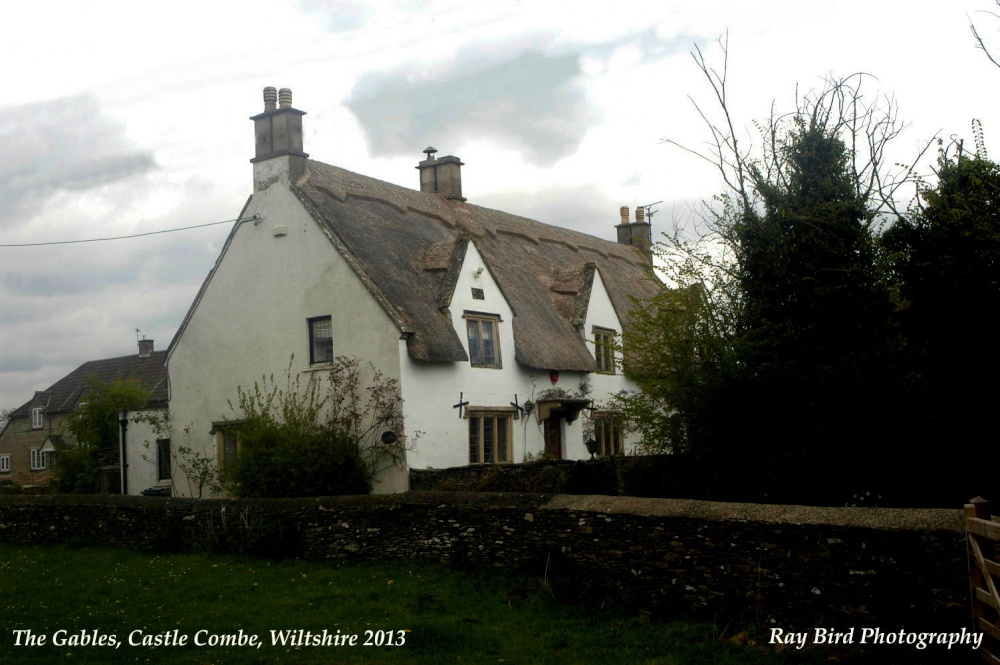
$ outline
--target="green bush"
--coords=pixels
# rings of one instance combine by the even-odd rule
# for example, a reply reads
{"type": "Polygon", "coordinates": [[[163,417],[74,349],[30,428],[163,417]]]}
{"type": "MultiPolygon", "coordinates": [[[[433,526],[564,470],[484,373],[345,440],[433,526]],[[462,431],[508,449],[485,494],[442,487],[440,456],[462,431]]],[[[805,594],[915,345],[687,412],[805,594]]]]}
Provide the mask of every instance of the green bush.
{"type": "Polygon", "coordinates": [[[94,454],[95,448],[84,444],[78,446],[70,445],[61,445],[53,456],[54,466],[54,472],[51,484],[56,492],[62,494],[93,494],[100,493],[100,469],[94,454]]]}
{"type": "Polygon", "coordinates": [[[338,356],[331,364],[327,387],[312,373],[303,387],[297,374],[294,378],[289,364],[286,389],[279,389],[271,375],[247,390],[238,387],[237,419],[232,427],[237,431],[241,449],[237,459],[228,461],[223,484],[232,495],[247,498],[266,498],[368,494],[377,475],[405,460],[406,439],[402,432],[402,402],[396,381],[385,377],[373,367],[370,378],[363,382],[359,360],[338,356]],[[395,437],[383,441],[383,433],[391,432],[395,437]]]}
{"type": "Polygon", "coordinates": [[[321,496],[370,493],[371,486],[357,449],[349,439],[332,428],[319,426],[312,432],[292,434],[279,423],[271,422],[241,431],[242,451],[228,479],[234,486],[239,496],[252,498],[321,496]]]}

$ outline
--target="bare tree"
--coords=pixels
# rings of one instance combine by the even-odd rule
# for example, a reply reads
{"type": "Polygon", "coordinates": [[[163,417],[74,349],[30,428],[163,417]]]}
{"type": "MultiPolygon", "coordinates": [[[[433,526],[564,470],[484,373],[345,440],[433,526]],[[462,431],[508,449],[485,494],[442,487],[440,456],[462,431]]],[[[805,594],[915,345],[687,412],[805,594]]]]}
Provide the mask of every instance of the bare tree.
{"type": "MultiPolygon", "coordinates": [[[[970,26],[977,48],[980,48],[985,53],[987,57],[995,66],[1000,67],[1000,62],[995,58],[986,45],[975,24],[970,17],[970,26]]],[[[1000,15],[996,12],[984,10],[980,12],[988,14],[996,19],[1000,19],[1000,15]]],[[[1000,0],[995,0],[995,4],[1000,8],[1000,0]]]]}
{"type": "Polygon", "coordinates": [[[718,41],[722,51],[722,69],[711,66],[697,44],[692,55],[696,65],[709,83],[721,117],[715,119],[693,98],[688,96],[712,136],[707,151],[693,149],[670,138],[661,139],[713,164],[717,168],[730,195],[736,197],[745,210],[758,210],[760,201],[757,191],[762,183],[770,182],[787,186],[785,144],[790,133],[800,121],[840,138],[849,150],[855,194],[870,203],[871,222],[886,214],[899,214],[897,198],[900,188],[915,181],[914,169],[934,141],[930,141],[910,164],[890,164],[886,150],[908,125],[899,120],[897,104],[893,96],[877,93],[868,95],[868,84],[876,78],[862,71],[842,77],[827,77],[822,89],[801,95],[796,90],[794,111],[779,114],[773,106],[767,121],[753,123],[760,137],[759,145],[754,146],[751,136],[741,138],[737,133],[731,113],[727,87],[728,57],[728,35],[718,41]]]}

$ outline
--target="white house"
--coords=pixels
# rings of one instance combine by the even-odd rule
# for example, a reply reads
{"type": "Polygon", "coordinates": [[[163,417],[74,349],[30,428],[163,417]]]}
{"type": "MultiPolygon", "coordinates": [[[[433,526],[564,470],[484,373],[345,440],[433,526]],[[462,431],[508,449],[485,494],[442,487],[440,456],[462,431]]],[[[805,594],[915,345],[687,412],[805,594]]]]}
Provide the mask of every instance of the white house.
{"type": "MultiPolygon", "coordinates": [[[[422,433],[406,462],[414,468],[523,461],[527,457],[587,459],[585,440],[593,436],[604,455],[620,452],[629,445],[613,415],[599,409],[610,394],[634,387],[621,373],[621,344],[626,344],[631,297],[647,298],[663,287],[650,277],[649,227],[640,214],[633,224],[623,208],[615,242],[470,204],[461,194],[461,162],[454,156],[436,158],[432,148],[418,165],[420,190],[410,190],[309,159],[302,146],[302,112],[291,107],[291,91],[264,89],[265,111],[254,117],[257,150],[253,162],[253,192],[168,350],[172,443],[214,458],[237,453],[237,442],[225,440],[225,420],[237,417],[230,406],[238,386],[249,387],[264,374],[283,376],[294,353],[292,372],[302,377],[328,369],[333,355],[355,356],[371,363],[401,386],[407,434],[422,433]]],[[[381,478],[376,491],[407,490],[405,468],[381,478]]],[[[188,494],[182,479],[174,491],[188,494]]]]}

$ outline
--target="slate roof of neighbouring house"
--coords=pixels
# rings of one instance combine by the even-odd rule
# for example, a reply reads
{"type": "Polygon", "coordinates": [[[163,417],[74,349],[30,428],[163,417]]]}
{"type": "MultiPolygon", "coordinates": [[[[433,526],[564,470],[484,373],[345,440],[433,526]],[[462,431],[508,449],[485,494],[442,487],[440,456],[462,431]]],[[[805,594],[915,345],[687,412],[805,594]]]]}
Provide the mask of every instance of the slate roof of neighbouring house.
{"type": "MultiPolygon", "coordinates": [[[[43,410],[46,414],[63,413],[71,411],[76,406],[87,387],[89,376],[101,382],[109,382],[118,379],[133,379],[152,392],[146,406],[150,407],[166,405],[168,396],[167,387],[167,369],[165,365],[166,351],[154,351],[147,357],[142,357],[137,354],[121,357],[86,362],[41,393],[44,399],[43,410]]],[[[11,413],[11,419],[28,416],[35,400],[33,398],[11,413]]]]}
{"type": "Polygon", "coordinates": [[[596,371],[596,364],[575,326],[583,325],[595,271],[599,272],[617,314],[627,328],[633,298],[651,298],[664,287],[650,275],[649,262],[638,248],[499,211],[447,199],[439,195],[412,190],[308,159],[306,174],[292,188],[312,216],[326,229],[331,240],[408,338],[408,352],[414,359],[432,361],[460,361],[468,359],[461,339],[443,309],[448,305],[467,242],[473,242],[513,311],[512,327],[518,364],[539,369],[596,371]]]}

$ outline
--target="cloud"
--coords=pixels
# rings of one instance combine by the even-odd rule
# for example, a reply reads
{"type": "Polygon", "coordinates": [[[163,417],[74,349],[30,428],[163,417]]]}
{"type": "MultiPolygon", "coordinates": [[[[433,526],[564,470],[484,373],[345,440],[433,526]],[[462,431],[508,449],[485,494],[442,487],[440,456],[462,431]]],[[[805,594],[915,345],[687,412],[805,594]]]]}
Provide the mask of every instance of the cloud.
{"type": "Polygon", "coordinates": [[[475,139],[492,139],[505,147],[518,150],[529,161],[540,166],[549,165],[574,152],[586,133],[592,114],[580,76],[579,56],[575,53],[550,55],[529,51],[498,63],[471,56],[457,59],[458,65],[443,75],[431,77],[421,75],[416,65],[370,75],[358,82],[347,105],[356,116],[364,131],[372,154],[376,156],[411,155],[428,144],[456,145],[475,139]]]}
{"type": "Polygon", "coordinates": [[[20,355],[0,358],[0,373],[19,372],[28,372],[37,370],[42,367],[42,361],[37,355],[20,355]]]}
{"type": "Polygon", "coordinates": [[[0,163],[0,200],[5,212],[2,223],[11,224],[32,218],[51,197],[61,191],[84,191],[119,181],[150,170],[154,165],[153,153],[136,149],[127,142],[123,125],[103,113],[97,101],[92,96],[80,95],[0,109],[0,151],[5,157],[0,163]]]}
{"type": "Polygon", "coordinates": [[[324,29],[333,32],[346,32],[359,28],[371,19],[375,12],[370,3],[353,0],[339,0],[333,4],[322,0],[299,0],[298,4],[306,14],[318,18],[324,29]]]}

